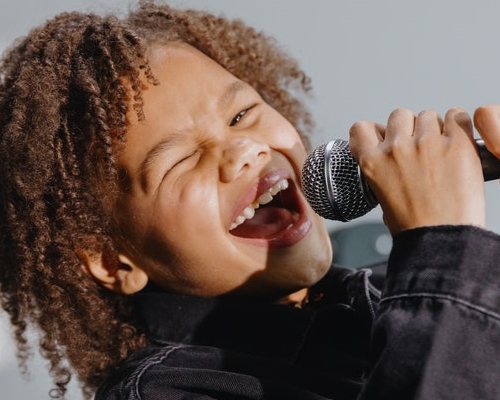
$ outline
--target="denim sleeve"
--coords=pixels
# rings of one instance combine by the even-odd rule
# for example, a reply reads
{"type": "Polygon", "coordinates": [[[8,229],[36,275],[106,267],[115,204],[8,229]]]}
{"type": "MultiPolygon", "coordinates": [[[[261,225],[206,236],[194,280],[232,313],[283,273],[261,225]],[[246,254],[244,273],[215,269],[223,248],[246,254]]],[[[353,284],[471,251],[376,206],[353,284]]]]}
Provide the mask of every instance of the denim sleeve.
{"type": "Polygon", "coordinates": [[[440,226],[405,231],[395,237],[392,251],[389,259],[387,277],[380,304],[375,317],[372,339],[374,366],[359,398],[364,400],[373,399],[423,400],[434,399],[454,399],[496,400],[500,398],[500,237],[493,233],[470,226],[440,226]]]}

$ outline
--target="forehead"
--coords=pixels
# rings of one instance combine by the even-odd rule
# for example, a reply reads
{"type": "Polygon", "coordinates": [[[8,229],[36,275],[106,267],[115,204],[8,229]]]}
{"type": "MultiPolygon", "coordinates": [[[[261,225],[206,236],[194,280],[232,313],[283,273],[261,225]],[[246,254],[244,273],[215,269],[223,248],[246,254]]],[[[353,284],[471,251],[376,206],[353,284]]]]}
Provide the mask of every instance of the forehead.
{"type": "MultiPolygon", "coordinates": [[[[215,61],[200,51],[186,43],[178,42],[171,42],[167,44],[154,45],[148,49],[148,60],[154,79],[160,84],[154,85],[142,70],[141,99],[140,106],[147,119],[147,114],[151,115],[151,108],[157,108],[160,103],[171,112],[189,104],[213,101],[215,96],[220,96],[218,92],[238,81],[243,85],[241,81],[215,61]]],[[[137,106],[130,105],[127,118],[129,124],[134,124],[138,122],[137,106]]],[[[136,97],[132,97],[131,103],[136,102],[136,97]]]]}
{"type": "MultiPolygon", "coordinates": [[[[237,91],[244,88],[250,89],[252,87],[240,80],[215,61],[200,51],[186,43],[176,42],[171,42],[167,44],[152,46],[148,52],[148,61],[154,78],[158,84],[154,85],[143,70],[142,75],[140,108],[146,118],[161,117],[164,121],[167,116],[171,117],[177,112],[184,112],[188,109],[196,107],[206,110],[208,105],[216,103],[228,103],[237,91]]],[[[138,123],[137,104],[129,107],[127,118],[129,127],[138,123]]],[[[130,102],[135,103],[137,98],[133,97],[130,102]]]]}
{"type": "Polygon", "coordinates": [[[159,80],[175,82],[179,82],[179,78],[187,78],[192,81],[194,81],[206,78],[210,82],[215,82],[220,79],[236,79],[233,75],[218,63],[200,51],[189,44],[177,42],[172,42],[166,45],[157,45],[152,47],[149,51],[148,55],[151,68],[159,80]]]}

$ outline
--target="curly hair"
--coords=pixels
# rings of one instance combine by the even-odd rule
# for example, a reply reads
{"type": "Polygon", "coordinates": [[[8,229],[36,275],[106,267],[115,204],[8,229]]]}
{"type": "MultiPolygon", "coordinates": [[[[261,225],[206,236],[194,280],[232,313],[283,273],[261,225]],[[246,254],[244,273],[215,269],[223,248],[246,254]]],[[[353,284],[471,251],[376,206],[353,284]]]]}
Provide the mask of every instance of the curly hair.
{"type": "Polygon", "coordinates": [[[285,116],[298,130],[305,141],[312,128],[311,116],[303,104],[302,96],[310,91],[309,79],[292,59],[269,37],[237,20],[231,20],[195,10],[179,10],[149,1],[142,1],[125,16],[72,13],[62,13],[20,39],[4,53],[0,66],[0,226],[0,300],[13,326],[21,366],[25,367],[31,347],[26,330],[32,325],[39,332],[40,353],[50,361],[50,371],[54,381],[51,397],[63,399],[70,379],[76,373],[85,398],[90,398],[96,387],[116,365],[134,350],[146,345],[147,341],[135,319],[127,296],[108,291],[95,282],[81,267],[79,250],[114,250],[113,227],[109,207],[117,182],[115,159],[118,144],[126,140],[127,124],[125,115],[131,105],[142,119],[141,70],[150,82],[157,84],[148,66],[147,50],[152,44],[183,41],[202,51],[236,76],[252,85],[268,103],[285,116]]]}

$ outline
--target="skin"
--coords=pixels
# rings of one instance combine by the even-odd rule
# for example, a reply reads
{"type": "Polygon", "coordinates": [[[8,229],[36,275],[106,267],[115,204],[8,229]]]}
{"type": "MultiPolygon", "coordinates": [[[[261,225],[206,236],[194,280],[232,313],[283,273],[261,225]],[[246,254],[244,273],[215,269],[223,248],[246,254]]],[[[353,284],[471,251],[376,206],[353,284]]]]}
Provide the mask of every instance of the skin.
{"type": "Polygon", "coordinates": [[[500,105],[485,105],[476,109],[474,113],[474,125],[484,140],[488,150],[499,158],[500,158],[500,105]]]}
{"type": "Polygon", "coordinates": [[[417,115],[406,109],[398,109],[392,112],[385,127],[374,123],[365,121],[354,124],[350,132],[350,144],[351,150],[381,204],[386,224],[393,235],[404,230],[426,226],[453,224],[475,225],[481,227],[485,227],[485,199],[484,182],[478,154],[473,138],[473,129],[470,117],[462,109],[454,108],[447,112],[443,121],[436,112],[429,110],[424,111],[417,115]]]}
{"type": "Polygon", "coordinates": [[[231,294],[280,298],[316,283],[329,270],[332,254],[330,240],[322,219],[313,212],[300,191],[300,170],[306,156],[306,151],[296,130],[285,118],[263,101],[256,91],[199,51],[185,44],[173,43],[152,48],[149,57],[153,73],[161,84],[143,87],[145,120],[139,121],[132,109],[128,116],[129,124],[125,146],[117,155],[121,184],[121,194],[116,206],[116,223],[120,236],[120,269],[112,270],[94,260],[88,268],[93,275],[110,289],[128,293],[139,291],[149,280],[168,290],[204,296],[215,296],[231,294]],[[264,191],[283,178],[288,179],[291,188],[286,191],[289,202],[285,208],[269,209],[232,232],[230,228],[238,215],[264,191]]]}

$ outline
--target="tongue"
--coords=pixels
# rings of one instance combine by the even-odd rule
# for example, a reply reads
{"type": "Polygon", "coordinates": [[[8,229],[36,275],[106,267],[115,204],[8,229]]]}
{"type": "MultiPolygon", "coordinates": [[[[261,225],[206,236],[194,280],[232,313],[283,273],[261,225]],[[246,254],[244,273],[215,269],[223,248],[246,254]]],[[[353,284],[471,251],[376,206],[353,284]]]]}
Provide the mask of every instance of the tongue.
{"type": "Polygon", "coordinates": [[[294,222],[293,213],[287,209],[271,207],[266,207],[257,209],[255,215],[252,219],[246,221],[231,231],[232,234],[239,237],[252,238],[263,238],[270,237],[284,230],[294,222]]]}

